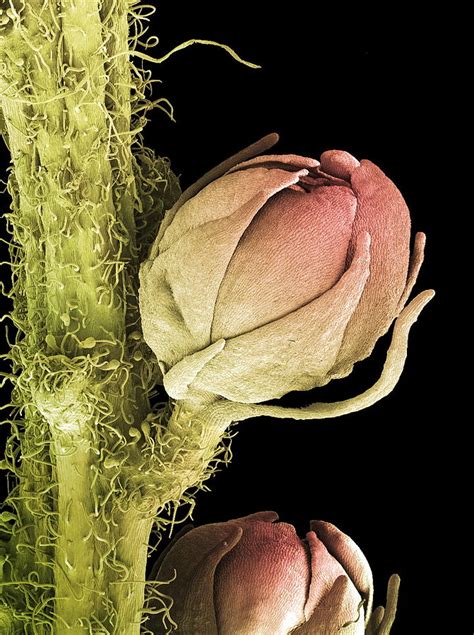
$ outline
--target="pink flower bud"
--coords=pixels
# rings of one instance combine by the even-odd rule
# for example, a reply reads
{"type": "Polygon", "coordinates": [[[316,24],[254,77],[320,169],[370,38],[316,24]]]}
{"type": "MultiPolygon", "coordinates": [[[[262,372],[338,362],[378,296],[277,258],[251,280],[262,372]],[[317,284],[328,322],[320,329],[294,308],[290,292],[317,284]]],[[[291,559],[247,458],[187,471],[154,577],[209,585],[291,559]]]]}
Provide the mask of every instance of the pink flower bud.
{"type": "Polygon", "coordinates": [[[164,375],[164,386],[173,398],[185,398],[191,392],[211,393],[238,402],[255,403],[280,397],[290,391],[310,389],[351,373],[354,363],[367,357],[402,309],[415,282],[423,258],[424,234],[418,234],[410,264],[410,214],[401,193],[376,165],[366,160],[359,161],[346,152],[337,150],[324,152],[320,160],[293,155],[264,155],[248,159],[275,142],[271,136],[217,167],[186,191],[166,216],[148,260],[142,264],[140,275],[140,304],[144,337],[157,356],[164,375]]]}
{"type": "MultiPolygon", "coordinates": [[[[351,539],[329,523],[313,520],[305,539],[301,540],[291,525],[276,521],[279,517],[273,512],[262,512],[242,518],[195,528],[176,540],[165,554],[155,578],[161,581],[172,579],[176,573],[175,580],[161,589],[172,598],[171,618],[178,624],[177,633],[192,635],[281,635],[310,635],[316,633],[336,633],[343,627],[346,635],[363,634],[365,624],[370,616],[373,591],[371,570],[362,552],[351,539]]],[[[153,628],[156,633],[168,632],[162,620],[154,617],[153,628]]]]}

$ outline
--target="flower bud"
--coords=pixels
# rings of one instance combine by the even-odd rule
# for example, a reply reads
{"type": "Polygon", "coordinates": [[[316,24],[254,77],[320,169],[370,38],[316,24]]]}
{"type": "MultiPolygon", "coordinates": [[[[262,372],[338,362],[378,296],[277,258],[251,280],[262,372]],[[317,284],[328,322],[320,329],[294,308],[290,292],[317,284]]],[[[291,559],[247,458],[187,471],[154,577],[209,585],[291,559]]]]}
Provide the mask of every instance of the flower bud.
{"type": "Polygon", "coordinates": [[[294,155],[256,155],[275,141],[271,136],[217,167],[188,189],[166,216],[150,254],[140,269],[140,307],[144,337],[156,355],[164,375],[163,384],[172,398],[185,399],[191,394],[213,394],[236,402],[255,403],[278,398],[293,390],[308,390],[349,374],[356,362],[365,359],[402,310],[414,284],[423,258],[424,234],[417,234],[413,256],[410,263],[410,213],[400,192],[376,165],[338,150],[324,152],[320,160],[294,155]]]}
{"type": "MultiPolygon", "coordinates": [[[[342,632],[346,635],[363,635],[365,626],[370,617],[373,593],[372,573],[366,558],[356,544],[332,524],[320,521],[311,521],[311,529],[303,540],[298,537],[293,526],[277,521],[278,517],[275,512],[260,512],[242,518],[195,528],[176,540],[165,554],[154,577],[159,581],[175,579],[161,589],[174,600],[169,614],[177,625],[177,633],[185,635],[280,635],[305,635],[342,632]]],[[[155,633],[169,632],[161,619],[154,618],[153,627],[155,633]]]]}

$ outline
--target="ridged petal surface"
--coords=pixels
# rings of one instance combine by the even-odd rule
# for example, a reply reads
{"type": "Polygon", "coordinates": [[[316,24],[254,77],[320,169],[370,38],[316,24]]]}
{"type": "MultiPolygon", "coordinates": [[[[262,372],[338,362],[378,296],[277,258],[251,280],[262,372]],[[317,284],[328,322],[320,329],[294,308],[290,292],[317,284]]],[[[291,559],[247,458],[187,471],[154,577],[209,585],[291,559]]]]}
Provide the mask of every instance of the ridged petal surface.
{"type": "MultiPolygon", "coordinates": [[[[216,568],[223,557],[237,544],[241,537],[242,530],[238,525],[229,523],[216,523],[197,527],[183,536],[170,548],[159,569],[156,579],[160,581],[173,580],[162,588],[163,592],[174,599],[170,614],[173,619],[179,626],[179,635],[220,635],[217,624],[214,602],[214,578],[216,568]]],[[[151,629],[157,635],[163,635],[168,632],[163,626],[161,619],[157,616],[151,623],[151,629]]]]}
{"type": "Polygon", "coordinates": [[[346,534],[341,531],[333,524],[323,521],[311,521],[310,525],[312,530],[316,532],[319,538],[324,544],[329,552],[341,564],[356,588],[366,600],[365,611],[366,617],[370,616],[372,608],[373,594],[373,578],[370,566],[364,554],[358,545],[346,534]]]}
{"type": "Polygon", "coordinates": [[[255,521],[242,524],[243,533],[238,545],[222,558],[216,570],[215,579],[215,603],[219,635],[287,635],[304,617],[304,608],[310,576],[308,553],[303,543],[297,535],[293,526],[285,523],[273,523],[255,521]]]}
{"type": "Polygon", "coordinates": [[[394,184],[379,168],[369,161],[362,160],[359,167],[353,168],[350,178],[352,188],[357,198],[357,211],[354,223],[351,250],[362,232],[368,231],[372,237],[371,252],[371,271],[359,305],[349,323],[345,334],[343,343],[333,372],[334,376],[344,376],[350,372],[355,362],[366,358],[372,351],[376,342],[388,329],[398,313],[398,303],[407,284],[407,276],[410,257],[410,216],[408,208],[401,194],[394,184]]]}
{"type": "Polygon", "coordinates": [[[212,340],[237,336],[277,319],[302,306],[331,288],[339,279],[345,270],[347,251],[352,231],[352,226],[356,210],[356,199],[349,188],[338,186],[318,187],[309,192],[287,189],[276,194],[266,202],[244,232],[230,261],[218,293],[211,335],[212,340]]]}
{"type": "Polygon", "coordinates": [[[328,382],[327,374],[332,367],[337,356],[348,321],[357,306],[369,273],[369,235],[360,236],[356,253],[350,267],[335,286],[318,298],[290,314],[243,335],[227,340],[224,349],[213,358],[197,375],[192,385],[195,390],[212,391],[230,400],[248,403],[255,403],[279,397],[292,390],[305,390],[328,382]]]}
{"type": "MultiPolygon", "coordinates": [[[[200,224],[187,230],[163,251],[152,261],[145,261],[140,268],[140,287],[139,292],[142,326],[146,342],[158,357],[170,367],[185,356],[210,345],[211,328],[218,291],[229,262],[242,234],[254,216],[270,197],[278,191],[297,181],[305,171],[293,173],[282,170],[257,169],[246,171],[247,193],[245,197],[239,192],[234,196],[231,184],[227,183],[231,190],[226,192],[221,183],[223,199],[228,203],[226,215],[200,224]],[[230,205],[229,200],[234,200],[235,206],[230,205]],[[251,190],[254,196],[249,196],[251,190]]],[[[169,229],[176,225],[174,220],[169,229]]],[[[166,231],[162,242],[166,239],[166,231]]]]}

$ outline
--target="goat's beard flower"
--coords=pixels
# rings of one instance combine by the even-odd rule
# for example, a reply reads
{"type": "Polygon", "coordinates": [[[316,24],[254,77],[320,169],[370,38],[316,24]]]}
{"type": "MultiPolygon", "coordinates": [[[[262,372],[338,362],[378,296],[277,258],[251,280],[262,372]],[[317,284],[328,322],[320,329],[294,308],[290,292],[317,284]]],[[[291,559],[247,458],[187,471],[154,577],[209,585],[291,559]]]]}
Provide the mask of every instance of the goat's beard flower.
{"type": "MultiPolygon", "coordinates": [[[[348,635],[362,635],[371,613],[373,593],[372,572],[364,554],[351,538],[329,522],[313,521],[305,539],[301,540],[292,525],[275,521],[279,518],[275,512],[260,512],[245,517],[195,528],[176,539],[162,556],[152,573],[152,578],[162,582],[172,580],[164,588],[166,595],[173,599],[170,615],[178,625],[178,632],[212,635],[288,635],[309,635],[317,633],[344,633],[348,635]]],[[[152,619],[155,632],[162,633],[161,617],[152,619]]]]}
{"type": "Polygon", "coordinates": [[[278,398],[293,390],[308,390],[349,374],[355,363],[370,355],[377,340],[387,331],[404,306],[417,277],[423,257],[424,234],[417,234],[412,259],[410,255],[410,214],[405,201],[393,182],[371,161],[359,160],[341,150],[324,151],[320,160],[294,155],[262,155],[238,163],[229,159],[189,188],[167,214],[150,254],[140,269],[140,306],[144,338],[155,353],[164,376],[163,383],[170,396],[179,400],[193,394],[212,394],[236,402],[255,403],[278,398]]]}

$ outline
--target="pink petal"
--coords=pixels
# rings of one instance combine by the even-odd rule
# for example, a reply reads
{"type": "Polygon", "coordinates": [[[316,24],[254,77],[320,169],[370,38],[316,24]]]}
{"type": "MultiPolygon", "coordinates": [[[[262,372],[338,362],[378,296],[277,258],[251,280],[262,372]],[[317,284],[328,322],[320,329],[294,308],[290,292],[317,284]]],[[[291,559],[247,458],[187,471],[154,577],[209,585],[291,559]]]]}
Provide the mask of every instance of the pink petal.
{"type": "Polygon", "coordinates": [[[335,284],[344,272],[348,247],[356,208],[356,200],[348,187],[332,186],[315,188],[312,192],[299,192],[286,189],[273,196],[257,214],[243,234],[228,266],[217,297],[211,336],[212,340],[234,337],[282,317],[321,295],[335,284]]]}
{"type": "Polygon", "coordinates": [[[373,580],[371,568],[365,556],[362,551],[354,541],[347,535],[340,531],[337,527],[330,523],[322,521],[311,521],[311,529],[316,532],[319,538],[324,544],[330,554],[336,558],[366,601],[365,612],[368,617],[371,613],[373,596],[373,580]]]}
{"type": "Polygon", "coordinates": [[[328,374],[334,363],[348,322],[358,303],[369,273],[369,236],[360,237],[356,253],[350,267],[335,286],[320,297],[284,317],[242,335],[225,341],[225,347],[199,371],[190,387],[194,390],[216,393],[232,401],[254,403],[280,397],[292,390],[306,390],[318,385],[323,385],[329,381],[328,374]]]}
{"type": "MultiPolygon", "coordinates": [[[[238,525],[230,523],[216,523],[202,526],[189,531],[174,544],[164,558],[157,575],[156,579],[161,581],[174,580],[159,589],[174,600],[170,613],[182,633],[206,633],[206,635],[220,635],[216,621],[214,601],[214,579],[216,567],[224,556],[238,543],[243,531],[238,525]]],[[[164,632],[160,616],[155,616],[146,624],[154,633],[164,632]]]]}
{"type": "Polygon", "coordinates": [[[255,521],[267,522],[271,523],[277,521],[279,517],[277,513],[273,511],[260,511],[262,512],[257,512],[241,517],[227,521],[236,523],[242,527],[247,523],[251,523],[255,521]]]}
{"type": "Polygon", "coordinates": [[[355,169],[360,166],[359,161],[350,154],[344,151],[334,150],[330,150],[324,152],[321,156],[321,170],[329,174],[346,180],[350,182],[350,178],[355,169]]]}
{"type": "Polygon", "coordinates": [[[243,523],[243,534],[239,544],[222,558],[216,570],[215,579],[215,603],[219,635],[235,635],[239,633],[258,633],[262,635],[286,635],[290,630],[304,619],[304,608],[309,581],[309,566],[307,550],[292,526],[285,523],[273,523],[254,521],[250,523],[243,523]]]}
{"type": "Polygon", "coordinates": [[[344,568],[341,565],[329,552],[324,543],[320,540],[315,531],[309,531],[306,536],[311,556],[311,580],[304,612],[307,620],[317,608],[325,595],[330,591],[338,577],[345,574],[344,568]]]}
{"type": "Polygon", "coordinates": [[[403,197],[395,186],[380,169],[369,161],[363,160],[360,167],[354,169],[351,176],[352,187],[357,197],[358,207],[354,225],[351,250],[361,232],[368,231],[372,237],[371,256],[371,273],[360,302],[348,326],[333,374],[338,377],[347,375],[351,370],[355,362],[364,359],[371,353],[376,342],[387,330],[396,316],[400,299],[407,283],[407,275],[410,252],[410,214],[403,197]]]}

